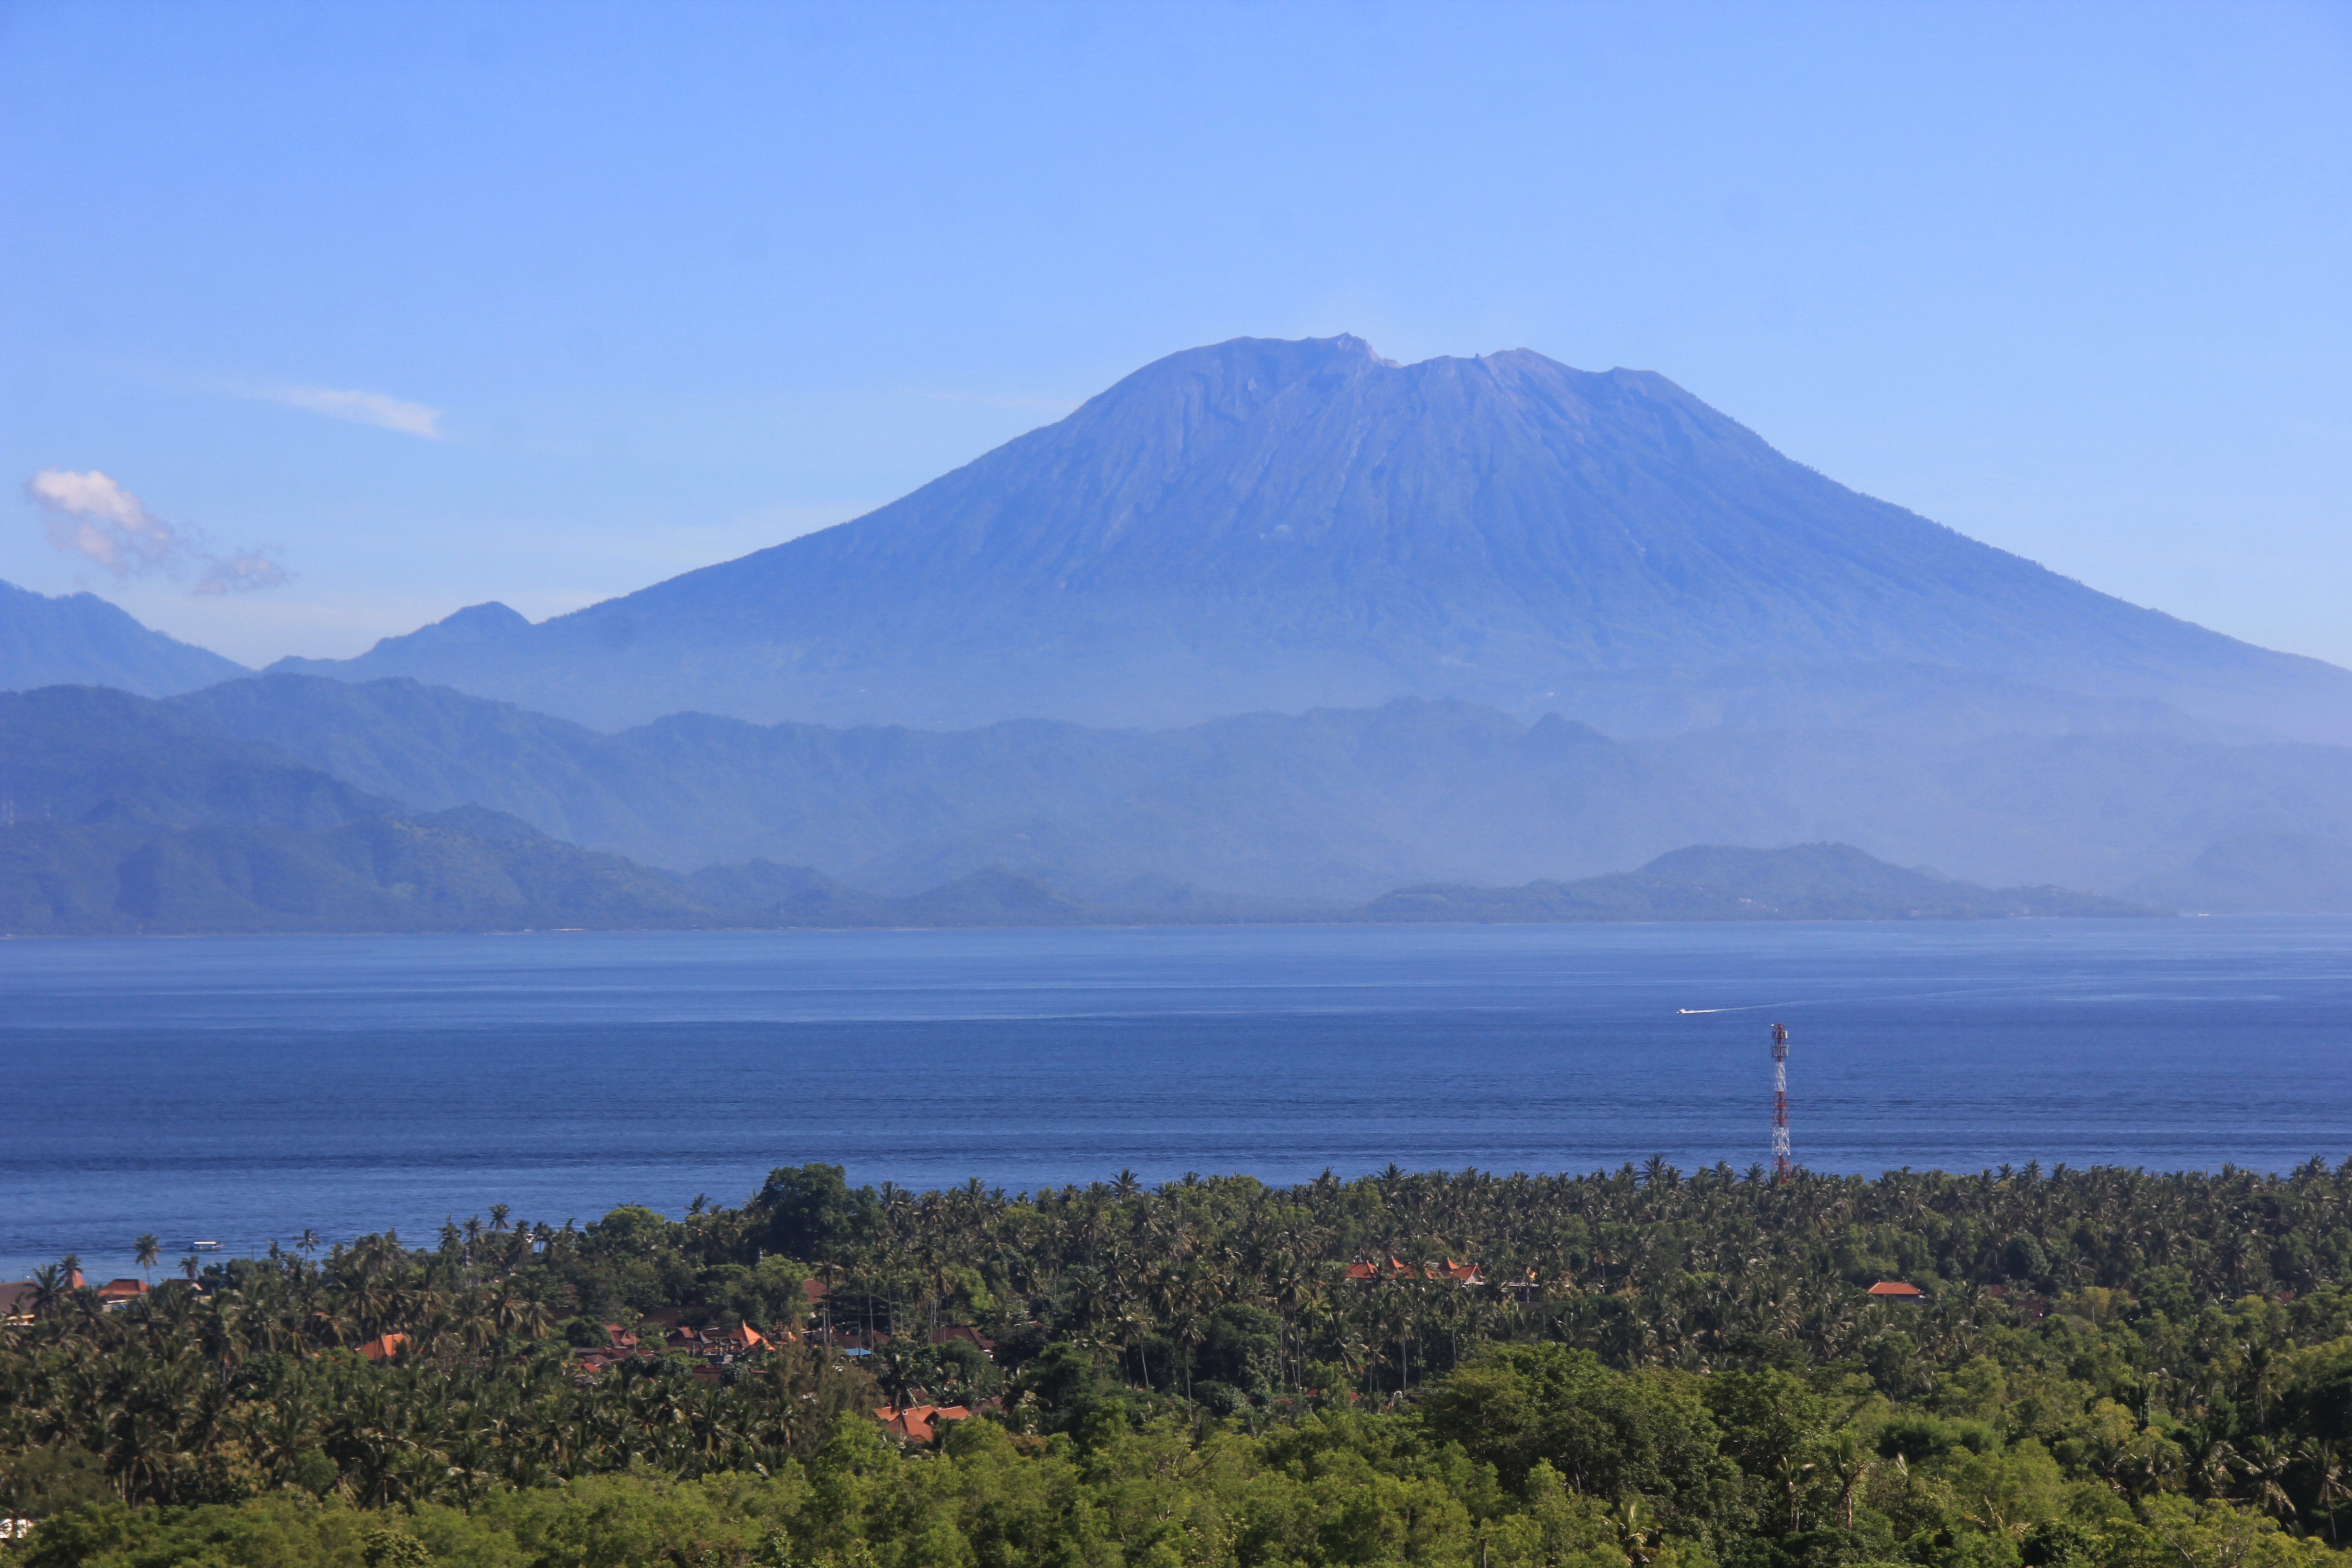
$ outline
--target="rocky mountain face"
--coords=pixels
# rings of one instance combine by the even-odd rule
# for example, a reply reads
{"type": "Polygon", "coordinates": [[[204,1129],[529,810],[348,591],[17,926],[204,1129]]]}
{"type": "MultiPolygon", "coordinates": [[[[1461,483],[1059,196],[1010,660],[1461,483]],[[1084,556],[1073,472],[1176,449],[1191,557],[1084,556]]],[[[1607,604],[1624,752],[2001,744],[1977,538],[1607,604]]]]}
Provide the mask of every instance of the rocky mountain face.
{"type": "Polygon", "coordinates": [[[107,686],[147,696],[164,696],[244,676],[250,671],[227,658],[148,628],[122,610],[87,592],[65,596],[47,596],[0,581],[0,690],[26,690],[54,685],[107,686]]]}
{"type": "Polygon", "coordinates": [[[1759,721],[1811,728],[1915,703],[1976,709],[1995,730],[2012,713],[2069,712],[2088,730],[2232,725],[2289,738],[2352,742],[2352,672],[2252,647],[2110,597],[1816,474],[1658,374],[1579,372],[1527,351],[1400,365],[1344,337],[1300,342],[1243,340],[1175,354],[1137,372],[1076,411],[861,519],[536,626],[499,605],[477,606],[348,661],[277,666],[351,679],[405,675],[608,727],[690,709],[757,721],[960,728],[1023,716],[1162,727],[1255,710],[1371,706],[1402,697],[1468,700],[1522,719],[1554,711],[1622,737],[1759,721]]]}

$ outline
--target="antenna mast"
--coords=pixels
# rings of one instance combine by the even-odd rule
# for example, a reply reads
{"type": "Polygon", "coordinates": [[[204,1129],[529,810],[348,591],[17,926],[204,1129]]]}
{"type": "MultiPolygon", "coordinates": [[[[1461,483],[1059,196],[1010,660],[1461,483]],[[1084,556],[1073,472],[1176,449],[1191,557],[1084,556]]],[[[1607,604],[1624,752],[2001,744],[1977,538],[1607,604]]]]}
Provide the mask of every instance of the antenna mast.
{"type": "Polygon", "coordinates": [[[1774,1117],[1772,1139],[1773,1168],[1772,1182],[1777,1185],[1787,1182],[1792,1172],[1788,1117],[1787,1063],[1789,1031],[1777,1021],[1772,1026],[1772,1058],[1774,1064],[1774,1117]]]}

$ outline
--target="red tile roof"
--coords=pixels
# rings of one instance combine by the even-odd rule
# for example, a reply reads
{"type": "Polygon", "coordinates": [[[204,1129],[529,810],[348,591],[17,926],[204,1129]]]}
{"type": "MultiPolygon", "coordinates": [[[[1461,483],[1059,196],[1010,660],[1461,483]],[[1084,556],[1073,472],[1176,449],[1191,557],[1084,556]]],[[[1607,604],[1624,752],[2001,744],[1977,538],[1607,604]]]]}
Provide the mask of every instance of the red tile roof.
{"type": "Polygon", "coordinates": [[[1348,1266],[1344,1276],[1347,1279],[1368,1283],[1386,1279],[1444,1279],[1466,1286],[1485,1283],[1481,1266],[1474,1263],[1458,1263],[1449,1257],[1441,1264],[1432,1264],[1423,1268],[1408,1264],[1392,1256],[1386,1260],[1385,1266],[1369,1261],[1360,1261],[1348,1266]]]}
{"type": "Polygon", "coordinates": [[[357,1352],[369,1363],[377,1363],[390,1359],[408,1344],[408,1337],[404,1333],[387,1333],[356,1347],[357,1352]]]}
{"type": "Polygon", "coordinates": [[[873,1413],[887,1430],[910,1441],[928,1442],[932,1440],[936,1432],[935,1423],[967,1420],[971,1413],[966,1406],[919,1405],[901,1408],[887,1406],[877,1408],[873,1413]]]}
{"type": "Polygon", "coordinates": [[[1924,1293],[1918,1288],[1901,1281],[1883,1281],[1870,1287],[1867,1293],[1876,1297],[1904,1299],[1922,1297],[1924,1293]]]}

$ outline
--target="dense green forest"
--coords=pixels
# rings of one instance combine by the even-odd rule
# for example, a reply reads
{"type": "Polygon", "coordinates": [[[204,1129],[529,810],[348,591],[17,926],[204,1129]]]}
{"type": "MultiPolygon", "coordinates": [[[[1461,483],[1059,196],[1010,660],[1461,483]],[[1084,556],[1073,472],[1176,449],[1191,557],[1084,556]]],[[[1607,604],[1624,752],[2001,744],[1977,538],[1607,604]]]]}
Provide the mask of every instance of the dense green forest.
{"type": "Polygon", "coordinates": [[[1581,1177],[1402,1173],[1275,1189],[1245,1177],[1113,1182],[1034,1193],[854,1189],[829,1165],[781,1169],[740,1208],[694,1202],[678,1220],[635,1206],[560,1229],[492,1211],[416,1246],[388,1234],[198,1267],[202,1289],[166,1289],[110,1311],[62,1266],[41,1276],[32,1321],[0,1331],[0,1506],[38,1526],[7,1552],[22,1564],[624,1565],[1575,1563],[1580,1568],[2231,1568],[2333,1563],[2352,1512],[2352,1163],[2280,1176],[2059,1169],[1764,1180],[1760,1170],[1683,1173],[1656,1162],[1581,1177]],[[683,1327],[745,1324],[781,1342],[720,1363],[660,1348],[683,1327]],[[962,1403],[975,1414],[920,1443],[885,1432],[877,1405],[962,1403]],[[1917,1304],[1871,1296],[1888,1279],[1922,1287],[1917,1304]]]}

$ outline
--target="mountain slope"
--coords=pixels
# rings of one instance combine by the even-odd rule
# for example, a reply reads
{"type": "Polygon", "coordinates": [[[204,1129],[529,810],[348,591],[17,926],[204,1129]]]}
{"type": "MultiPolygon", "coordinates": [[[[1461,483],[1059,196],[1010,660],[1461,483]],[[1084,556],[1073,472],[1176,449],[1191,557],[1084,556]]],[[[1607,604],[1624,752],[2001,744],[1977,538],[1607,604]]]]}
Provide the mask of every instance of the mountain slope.
{"type": "Polygon", "coordinates": [[[665,925],[709,923],[712,912],[667,875],[544,837],[525,824],[475,806],[421,816],[261,746],[203,730],[188,717],[152,700],[105,689],[62,687],[0,695],[0,792],[10,808],[0,825],[0,932],[13,935],[284,931],[416,931],[585,924],[665,925]]]}
{"type": "MultiPolygon", "coordinates": [[[[0,699],[0,935],[463,931],[534,927],[625,929],[732,926],[994,926],[1284,917],[1290,910],[1160,886],[1112,910],[1074,900],[1029,878],[985,866],[897,898],[865,893],[805,868],[757,861],[677,876],[557,839],[519,818],[473,802],[423,814],[292,759],[264,742],[205,725],[205,693],[173,707],[104,688],[58,687],[0,699]]],[[[555,742],[611,741],[567,724],[399,681],[366,688],[282,679],[236,684],[279,695],[304,688],[404,700],[410,721],[436,714],[449,729],[541,735],[551,745],[522,748],[537,769],[560,774],[555,742]]],[[[266,712],[279,730],[375,764],[400,752],[404,731],[383,723],[370,733],[350,707],[313,704],[289,712],[233,688],[218,707],[248,719],[266,712]],[[362,757],[353,744],[364,731],[376,749],[362,757]]]]}
{"type": "Polygon", "coordinates": [[[1249,710],[1372,705],[1402,695],[1470,699],[1511,713],[1608,717],[1613,700],[1772,683],[1903,686],[1925,668],[2184,712],[2316,738],[2352,739],[2352,673],[2248,646],[2115,599],[1822,478],[1659,375],[1578,372],[1527,351],[1399,366],[1348,337],[1297,342],[1243,340],[1172,355],[1129,376],[1061,422],[1023,437],[866,517],[531,627],[500,606],[479,606],[339,666],[283,665],[352,678],[404,673],[594,722],[626,722],[688,707],[761,720],[963,726],[1026,714],[1114,724],[1170,724],[1249,710]]]}
{"type": "Polygon", "coordinates": [[[0,795],[14,820],[79,821],[121,815],[164,826],[257,826],[300,831],[332,826],[398,810],[395,803],[156,701],[107,688],[63,686],[0,694],[0,795]]]}
{"type": "MultiPolygon", "coordinates": [[[[201,694],[172,706],[107,689],[55,688],[0,697],[0,751],[11,810],[0,823],[0,935],[833,926],[1009,926],[1294,920],[1948,919],[2144,912],[2056,889],[1990,890],[1889,866],[1845,845],[1806,845],[1777,852],[1696,847],[1664,856],[1635,873],[1508,889],[1424,885],[1395,891],[1366,907],[1206,891],[1156,872],[1127,877],[1113,846],[1150,858],[1206,839],[1227,869],[1365,883],[1379,875],[1373,855],[1415,852],[1379,836],[1418,814],[1450,814],[1450,776],[1536,769],[1553,789],[1644,782],[1608,740],[1555,719],[1523,731],[1501,716],[1461,704],[1402,702],[1370,713],[1259,716],[1160,737],[1022,724],[980,732],[982,752],[941,749],[967,738],[870,732],[847,738],[887,753],[927,755],[932,780],[943,783],[992,747],[1033,748],[1013,782],[1062,771],[1087,749],[1162,742],[1150,788],[1105,791],[1093,853],[1066,862],[1096,874],[1090,895],[993,862],[927,877],[904,895],[877,894],[806,867],[758,859],[676,875],[553,838],[525,821],[475,802],[422,813],[202,722],[207,707],[249,713],[257,707],[201,694]],[[1264,779],[1276,774],[1295,793],[1296,815],[1269,814],[1264,779]],[[1239,801],[1257,817],[1221,825],[1217,806],[1239,801]]],[[[495,732],[522,730],[528,715],[443,692],[437,705],[495,732]]],[[[268,693],[371,690],[282,678],[249,684],[268,693]]],[[[437,696],[404,683],[378,683],[408,705],[437,696]]],[[[548,720],[551,737],[625,743],[548,720]]],[[[752,744],[775,732],[699,719],[752,744]]],[[[1064,831],[1064,857],[1087,835],[1064,831]]]]}
{"type": "Polygon", "coordinates": [[[356,683],[278,675],[212,687],[164,705],[211,733],[263,744],[380,795],[437,810],[471,803],[523,818],[551,836],[675,870],[766,858],[887,896],[906,896],[997,867],[1093,902],[1134,907],[1181,885],[1252,897],[1354,901],[1413,882],[1514,884],[1607,872],[1693,843],[1848,842],[1898,864],[1931,863],[1989,887],[2049,881],[2106,890],[2179,866],[2230,834],[2312,833],[2352,839],[2352,750],[2304,743],[2236,744],[2189,735],[2124,731],[1979,734],[1969,725],[1906,731],[1890,721],[1815,731],[1717,727],[1663,740],[1622,741],[1553,715],[1529,725],[1470,703],[1401,700],[1376,709],[1245,715],[1165,731],[1105,730],[1034,720],[945,733],[900,728],[844,730],[681,715],[614,734],[406,679],[356,683]]]}
{"type": "Polygon", "coordinates": [[[247,675],[250,671],[223,657],[152,630],[118,607],[88,593],[52,597],[0,582],[0,690],[26,690],[53,685],[104,685],[147,696],[163,696],[247,675]]]}
{"type": "Polygon", "coordinates": [[[2352,913],[2352,833],[2331,837],[2304,833],[2239,833],[2218,839],[2184,867],[2142,879],[2125,889],[2127,895],[2201,913],[2352,913]]]}
{"type": "Polygon", "coordinates": [[[379,817],[310,832],[248,826],[167,827],[136,822],[21,823],[0,830],[0,931],[10,935],[186,934],[268,931],[455,931],[530,928],[659,928],[720,923],[709,909],[666,877],[622,859],[541,838],[477,835],[425,817],[379,817]]]}

